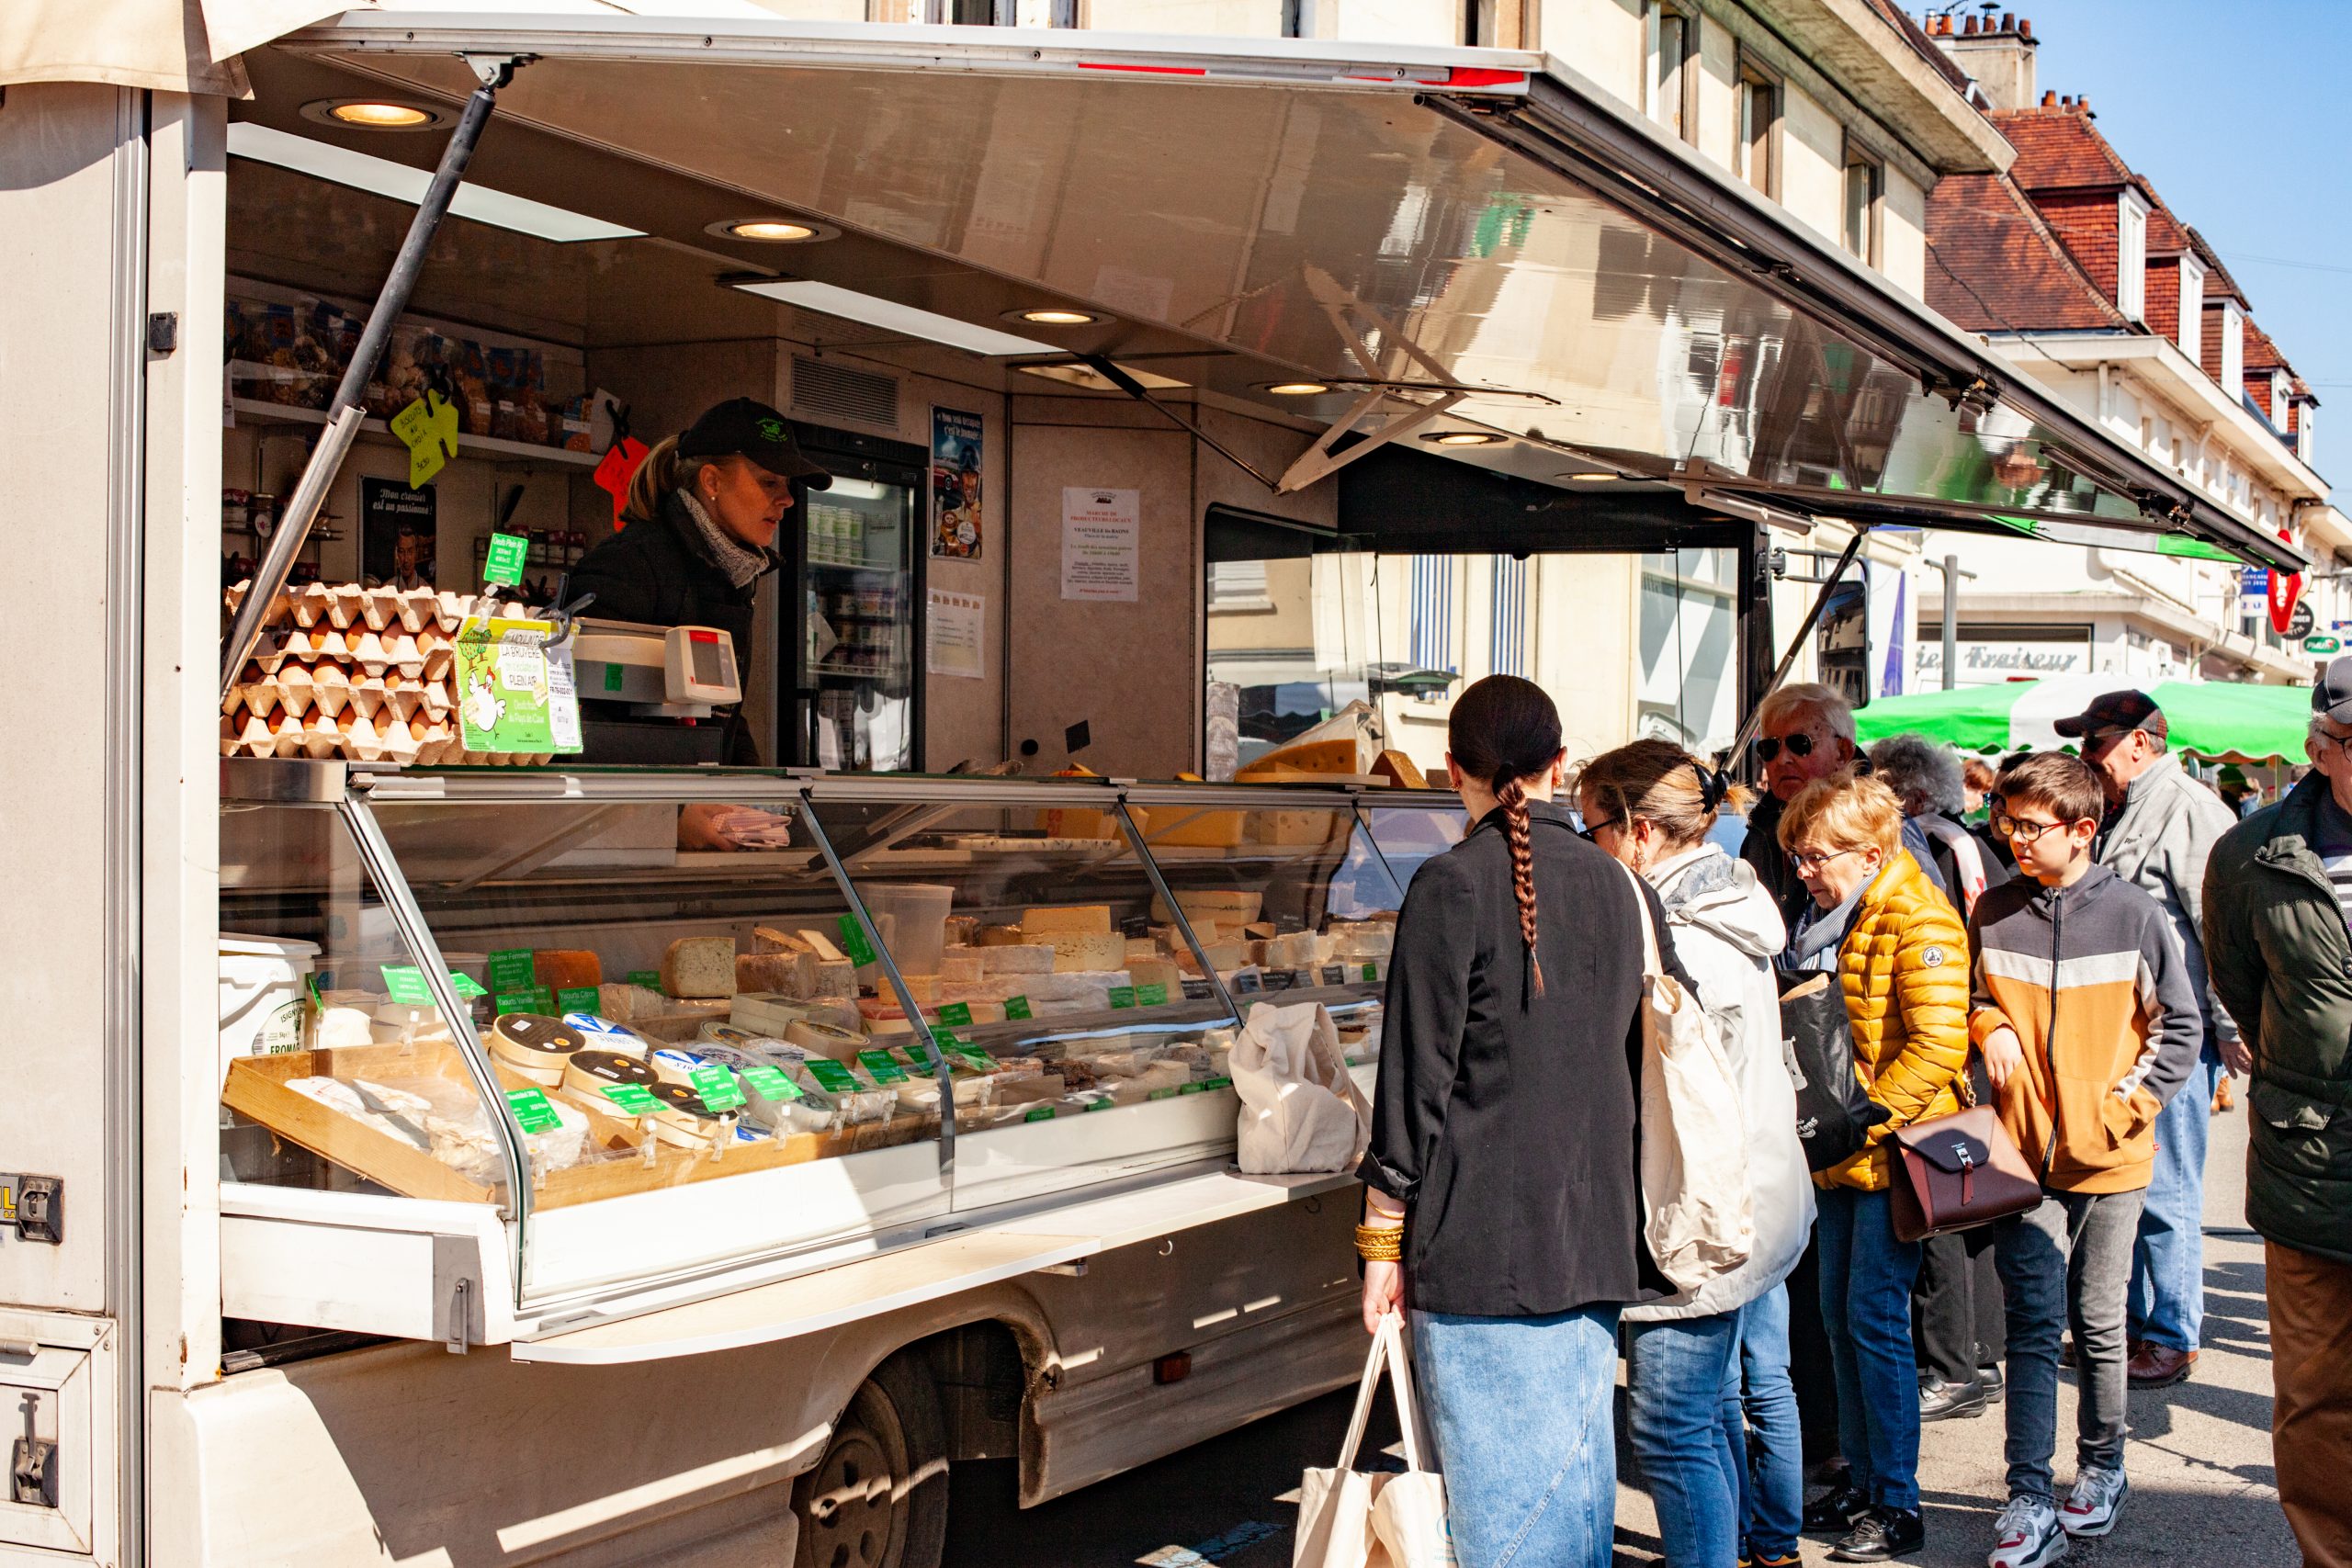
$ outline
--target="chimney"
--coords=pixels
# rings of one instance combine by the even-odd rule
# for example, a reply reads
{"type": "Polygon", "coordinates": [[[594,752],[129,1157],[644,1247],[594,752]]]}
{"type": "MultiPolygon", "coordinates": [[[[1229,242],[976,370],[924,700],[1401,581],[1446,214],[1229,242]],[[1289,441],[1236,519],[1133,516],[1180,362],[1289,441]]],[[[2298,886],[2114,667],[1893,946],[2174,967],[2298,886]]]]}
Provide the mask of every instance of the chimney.
{"type": "Polygon", "coordinates": [[[2030,20],[2005,12],[1996,22],[1970,14],[1956,30],[1948,16],[1933,39],[1980,88],[1995,111],[2017,111],[2030,108],[2036,101],[2035,56],[2039,42],[2033,36],[2030,20]]]}
{"type": "Polygon", "coordinates": [[[2053,109],[2059,107],[2058,96],[2053,90],[2044,92],[2041,97],[2040,107],[2044,109],[2053,109]]]}

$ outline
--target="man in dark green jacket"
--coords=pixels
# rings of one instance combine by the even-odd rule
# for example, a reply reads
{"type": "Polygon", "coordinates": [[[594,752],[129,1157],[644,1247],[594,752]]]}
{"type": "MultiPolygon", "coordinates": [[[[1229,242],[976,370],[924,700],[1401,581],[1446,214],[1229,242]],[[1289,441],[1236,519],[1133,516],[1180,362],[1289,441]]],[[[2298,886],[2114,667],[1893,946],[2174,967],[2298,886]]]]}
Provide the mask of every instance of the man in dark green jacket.
{"type": "Polygon", "coordinates": [[[2315,688],[2307,750],[2316,768],[2279,804],[2256,812],[2222,837],[2210,856],[2204,886],[2205,945],[2212,986],[2252,1049],[2248,1223],[2267,1239],[2266,1273],[2274,1372],[2274,1459],[2280,1499],[2309,1564],[2352,1564],[2352,1493],[2342,1484],[2345,1456],[2352,1453],[2352,656],[2335,660],[2315,688]]]}

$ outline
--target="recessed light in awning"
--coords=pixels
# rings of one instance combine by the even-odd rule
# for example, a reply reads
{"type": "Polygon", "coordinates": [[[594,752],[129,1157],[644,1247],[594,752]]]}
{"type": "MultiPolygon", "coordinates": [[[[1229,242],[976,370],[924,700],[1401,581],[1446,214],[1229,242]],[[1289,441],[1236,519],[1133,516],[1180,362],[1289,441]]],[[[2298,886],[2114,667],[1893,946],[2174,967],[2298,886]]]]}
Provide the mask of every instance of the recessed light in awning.
{"type": "MultiPolygon", "coordinates": [[[[428,171],[248,122],[235,122],[228,127],[227,146],[230,153],[411,204],[421,202],[433,178],[428,171]]],[[[460,184],[448,210],[459,217],[561,243],[641,237],[642,232],[556,207],[470,184],[460,184]]]]}
{"type": "Polygon", "coordinates": [[[1575,482],[1603,482],[1616,480],[1623,477],[1614,471],[1600,470],[1564,471],[1555,476],[1559,479],[1575,482]]]}
{"type": "Polygon", "coordinates": [[[1090,324],[1100,321],[1102,318],[1091,312],[1064,307],[1046,307],[1005,311],[1005,319],[1040,325],[1069,326],[1090,324]]]}
{"type": "Polygon", "coordinates": [[[1306,380],[1265,383],[1261,389],[1272,396],[1301,397],[1320,395],[1330,391],[1329,386],[1321,382],[1306,380]]]}
{"type": "Polygon", "coordinates": [[[427,130],[452,123],[455,117],[444,108],[384,99],[331,99],[304,104],[300,111],[304,118],[319,123],[356,129],[401,131],[427,130]]]}
{"type": "Polygon", "coordinates": [[[1441,446],[1486,446],[1499,444],[1508,439],[1503,435],[1489,432],[1451,430],[1422,434],[1420,440],[1441,446]]]}
{"type": "Polygon", "coordinates": [[[724,220],[707,226],[706,231],[717,236],[761,243],[795,243],[838,238],[839,231],[831,226],[804,220],[777,217],[754,217],[724,220]]]}
{"type": "Polygon", "coordinates": [[[732,283],[737,289],[805,309],[989,356],[1067,353],[1060,346],[983,327],[955,318],[814,280],[777,279],[732,283]]]}

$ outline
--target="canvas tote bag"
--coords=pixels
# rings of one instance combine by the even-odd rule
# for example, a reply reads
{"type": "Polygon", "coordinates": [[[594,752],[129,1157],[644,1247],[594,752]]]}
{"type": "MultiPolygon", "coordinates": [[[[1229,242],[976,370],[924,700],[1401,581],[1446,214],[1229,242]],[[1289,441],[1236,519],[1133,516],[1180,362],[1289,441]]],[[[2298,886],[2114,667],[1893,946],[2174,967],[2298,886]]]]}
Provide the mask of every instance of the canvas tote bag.
{"type": "Polygon", "coordinates": [[[1645,1235],[1656,1262],[1679,1292],[1691,1292],[1746,1263],[1753,1247],[1754,1234],[1744,1118],[1736,1080],[1713,1023],[1696,997],[1665,973],[1646,897],[1631,870],[1644,948],[1644,977],[1640,1011],[1644,1045],[1640,1096],[1640,1174],[1645,1216],[1645,1235]]]}
{"type": "Polygon", "coordinates": [[[1344,1443],[1335,1468],[1306,1470],[1302,1479],[1293,1568],[1453,1568],[1454,1562],[1442,1476],[1424,1465],[1399,1314],[1384,1314],[1373,1342],[1344,1443]],[[1408,1469],[1406,1472],[1359,1472],[1352,1469],[1384,1366],[1388,1372],[1395,1395],[1408,1469]]]}

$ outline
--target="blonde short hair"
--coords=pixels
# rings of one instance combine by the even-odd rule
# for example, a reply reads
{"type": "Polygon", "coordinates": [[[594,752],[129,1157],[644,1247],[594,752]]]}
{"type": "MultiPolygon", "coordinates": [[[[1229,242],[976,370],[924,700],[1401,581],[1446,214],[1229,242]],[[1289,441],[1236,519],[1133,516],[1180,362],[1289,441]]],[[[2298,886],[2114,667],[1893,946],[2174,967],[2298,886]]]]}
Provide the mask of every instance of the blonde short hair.
{"type": "Polygon", "coordinates": [[[1758,722],[1759,732],[1807,715],[1818,715],[1833,736],[1854,743],[1857,734],[1853,712],[1846,700],[1837,690],[1821,683],[1801,682],[1781,686],[1769,694],[1759,705],[1758,722]]]}
{"type": "Polygon", "coordinates": [[[1793,853],[1804,846],[1839,850],[1880,849],[1889,860],[1902,850],[1903,808],[1893,791],[1881,780],[1843,772],[1808,784],[1784,808],[1777,831],[1782,848],[1793,853]]]}

